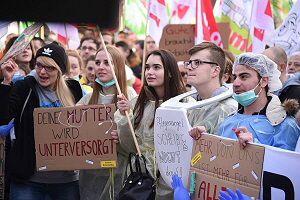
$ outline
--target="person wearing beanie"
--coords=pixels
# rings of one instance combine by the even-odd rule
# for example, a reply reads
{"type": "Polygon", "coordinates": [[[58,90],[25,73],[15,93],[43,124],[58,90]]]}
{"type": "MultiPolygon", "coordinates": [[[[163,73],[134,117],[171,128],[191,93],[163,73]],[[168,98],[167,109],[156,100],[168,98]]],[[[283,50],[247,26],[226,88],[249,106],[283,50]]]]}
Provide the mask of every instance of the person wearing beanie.
{"type": "Polygon", "coordinates": [[[46,195],[53,199],[58,199],[75,200],[80,199],[78,177],[78,172],[74,171],[37,172],[36,167],[33,114],[34,108],[45,108],[74,106],[75,102],[72,87],[68,86],[62,75],[66,72],[67,66],[67,56],[64,49],[54,42],[43,47],[38,50],[35,59],[35,69],[25,78],[11,85],[12,78],[17,66],[13,59],[11,59],[1,65],[1,69],[4,78],[0,85],[0,121],[7,124],[14,118],[14,126],[16,138],[13,145],[8,153],[6,161],[6,174],[11,180],[10,200],[44,200],[46,195]]]}
{"type": "Polygon", "coordinates": [[[248,142],[260,143],[288,150],[294,151],[300,134],[300,129],[294,117],[288,115],[292,114],[286,110],[284,106],[282,106],[278,96],[271,93],[283,87],[280,80],[280,72],[274,62],[264,55],[260,54],[247,52],[239,55],[235,60],[233,67],[233,73],[234,77],[233,88],[234,92],[233,97],[239,104],[239,108],[238,112],[224,120],[220,126],[217,135],[240,140],[239,141],[243,149],[248,142]]]}

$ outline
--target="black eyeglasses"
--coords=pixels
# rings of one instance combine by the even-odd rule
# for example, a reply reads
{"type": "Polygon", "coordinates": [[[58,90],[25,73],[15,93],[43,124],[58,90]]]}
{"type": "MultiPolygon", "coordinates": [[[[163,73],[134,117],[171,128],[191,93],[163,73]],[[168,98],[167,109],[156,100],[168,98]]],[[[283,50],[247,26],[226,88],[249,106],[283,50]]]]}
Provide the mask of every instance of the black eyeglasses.
{"type": "Polygon", "coordinates": [[[192,68],[195,69],[199,67],[199,65],[206,64],[214,64],[218,66],[218,64],[214,62],[203,61],[198,59],[194,59],[196,60],[191,60],[185,61],[183,62],[184,66],[184,68],[185,68],[187,69],[190,64],[192,68]]]}
{"type": "Polygon", "coordinates": [[[80,48],[82,49],[80,50],[86,51],[84,50],[95,51],[97,50],[91,47],[88,47],[84,46],[80,48]]]}
{"type": "Polygon", "coordinates": [[[56,68],[53,66],[44,66],[38,62],[35,64],[35,69],[40,70],[40,72],[43,68],[48,72],[53,72],[56,68]]]}
{"type": "Polygon", "coordinates": [[[182,77],[185,77],[183,76],[188,75],[187,72],[180,72],[182,77]]]}

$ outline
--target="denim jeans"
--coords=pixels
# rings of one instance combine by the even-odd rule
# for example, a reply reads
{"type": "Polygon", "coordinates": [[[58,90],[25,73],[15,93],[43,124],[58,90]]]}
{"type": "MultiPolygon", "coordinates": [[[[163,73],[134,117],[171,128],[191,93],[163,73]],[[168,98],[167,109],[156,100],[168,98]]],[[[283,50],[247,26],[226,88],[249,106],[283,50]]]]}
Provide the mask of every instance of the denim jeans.
{"type": "Polygon", "coordinates": [[[11,184],[10,196],[10,200],[45,200],[46,195],[52,199],[50,200],[79,200],[80,198],[79,189],[79,185],[78,181],[76,181],[68,183],[58,183],[54,184],[40,183],[29,181],[23,183],[12,181],[11,184]]]}

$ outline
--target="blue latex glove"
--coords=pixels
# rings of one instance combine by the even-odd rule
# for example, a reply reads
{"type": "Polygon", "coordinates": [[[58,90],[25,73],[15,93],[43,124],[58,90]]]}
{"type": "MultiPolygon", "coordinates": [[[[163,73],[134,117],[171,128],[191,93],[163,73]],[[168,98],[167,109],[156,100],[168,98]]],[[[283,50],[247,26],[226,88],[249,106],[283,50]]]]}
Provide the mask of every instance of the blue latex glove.
{"type": "Polygon", "coordinates": [[[14,120],[11,120],[8,125],[4,125],[0,126],[0,135],[2,135],[7,136],[10,132],[11,128],[12,129],[14,125],[14,120]]]}
{"type": "Polygon", "coordinates": [[[190,198],[188,192],[184,187],[181,179],[177,174],[174,174],[172,177],[173,182],[171,182],[172,188],[173,186],[174,194],[174,200],[190,200],[190,198]]]}
{"type": "Polygon", "coordinates": [[[241,193],[239,189],[236,189],[236,194],[229,188],[226,189],[227,193],[223,192],[225,191],[220,191],[220,195],[218,196],[220,200],[251,200],[251,198],[241,193]]]}

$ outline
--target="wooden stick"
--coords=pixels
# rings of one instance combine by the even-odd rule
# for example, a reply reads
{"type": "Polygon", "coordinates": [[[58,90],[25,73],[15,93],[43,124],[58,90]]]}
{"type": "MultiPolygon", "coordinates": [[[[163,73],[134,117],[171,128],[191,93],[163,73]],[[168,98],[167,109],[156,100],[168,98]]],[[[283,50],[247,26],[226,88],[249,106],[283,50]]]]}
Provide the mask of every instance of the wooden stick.
{"type": "MultiPolygon", "coordinates": [[[[134,131],[129,115],[128,111],[125,111],[126,118],[127,118],[131,133],[137,150],[139,156],[141,157],[141,153],[134,131]]],[[[111,62],[108,62],[112,72],[113,76],[117,89],[119,95],[122,95],[122,93],[117,79],[115,73],[114,69],[111,62]]],[[[103,39],[102,34],[97,24],[98,32],[99,30],[99,34],[101,41],[101,43],[105,52],[107,58],[109,59],[109,57],[110,57],[105,44],[103,39]]]]}

